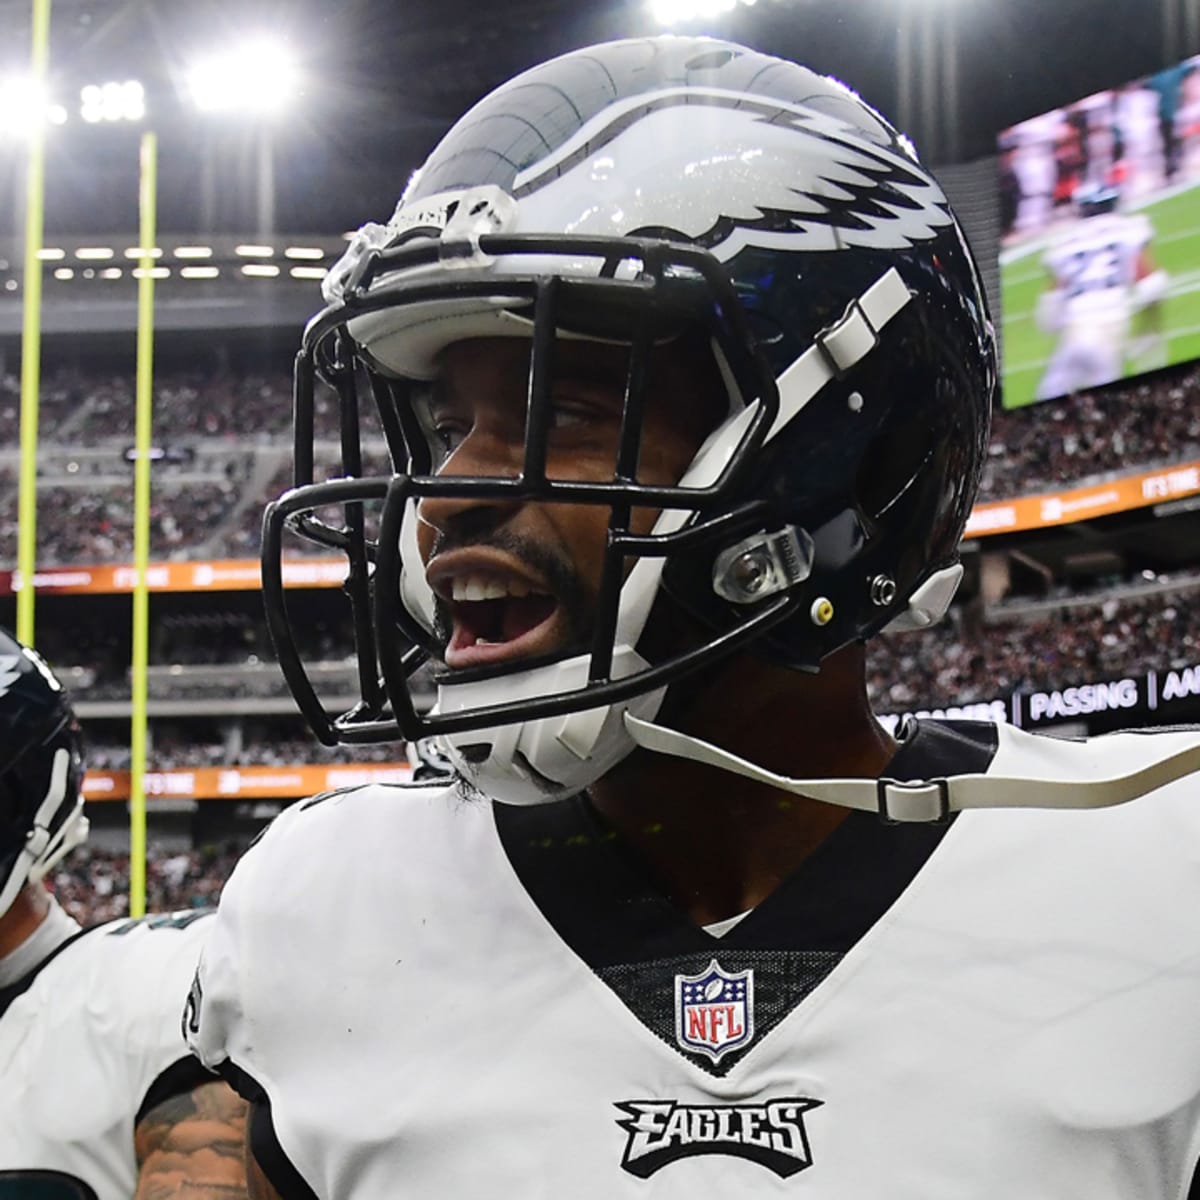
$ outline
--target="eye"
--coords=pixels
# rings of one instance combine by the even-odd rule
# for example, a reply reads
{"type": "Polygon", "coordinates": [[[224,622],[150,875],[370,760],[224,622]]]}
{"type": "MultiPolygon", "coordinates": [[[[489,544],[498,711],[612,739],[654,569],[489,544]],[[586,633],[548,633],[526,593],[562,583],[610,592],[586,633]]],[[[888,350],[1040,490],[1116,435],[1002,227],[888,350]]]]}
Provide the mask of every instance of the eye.
{"type": "Polygon", "coordinates": [[[431,443],[439,460],[443,460],[453,453],[466,437],[469,431],[464,420],[448,416],[438,416],[431,421],[430,430],[431,443]]]}
{"type": "Polygon", "coordinates": [[[621,404],[622,397],[612,395],[590,383],[568,379],[562,381],[556,386],[552,400],[550,422],[551,428],[558,430],[572,429],[598,431],[611,422],[620,420],[621,404]]]}
{"type": "Polygon", "coordinates": [[[413,410],[436,462],[440,464],[460,445],[470,431],[468,416],[437,397],[430,387],[420,390],[413,398],[413,410]]]}
{"type": "Polygon", "coordinates": [[[590,420],[594,420],[594,412],[582,404],[568,402],[556,401],[552,406],[550,423],[553,428],[560,429],[587,424],[590,420]]]}

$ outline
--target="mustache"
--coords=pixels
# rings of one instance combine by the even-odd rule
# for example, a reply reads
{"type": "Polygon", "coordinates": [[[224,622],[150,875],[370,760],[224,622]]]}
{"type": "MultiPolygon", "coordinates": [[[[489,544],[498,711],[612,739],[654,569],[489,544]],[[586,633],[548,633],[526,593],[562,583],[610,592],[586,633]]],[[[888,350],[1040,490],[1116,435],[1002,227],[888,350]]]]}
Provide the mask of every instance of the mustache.
{"type": "MultiPolygon", "coordinates": [[[[567,643],[571,649],[582,648],[590,639],[594,623],[594,597],[565,552],[540,540],[535,540],[509,530],[497,529],[481,535],[469,535],[440,531],[435,535],[430,552],[430,562],[441,553],[468,548],[495,549],[522,563],[541,579],[555,596],[566,618],[568,630],[567,643]]],[[[434,633],[443,649],[449,643],[453,624],[450,604],[438,596],[435,601],[434,633]]]]}

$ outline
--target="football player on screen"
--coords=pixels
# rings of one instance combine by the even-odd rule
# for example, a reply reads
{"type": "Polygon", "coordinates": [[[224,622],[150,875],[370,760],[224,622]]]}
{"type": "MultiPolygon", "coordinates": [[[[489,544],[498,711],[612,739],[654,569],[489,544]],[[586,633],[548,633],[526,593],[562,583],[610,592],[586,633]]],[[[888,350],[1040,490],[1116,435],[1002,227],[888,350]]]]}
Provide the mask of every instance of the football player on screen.
{"type": "Polygon", "coordinates": [[[63,689],[40,656],[0,629],[0,1079],[0,1198],[10,1200],[168,1200],[173,1196],[213,1200],[245,1195],[241,1148],[245,1111],[239,1097],[190,1057],[180,1029],[178,997],[193,972],[212,911],[184,912],[139,920],[118,920],[82,931],[42,884],[48,871],[86,838],[80,730],[63,689]]]}
{"type": "Polygon", "coordinates": [[[909,721],[891,737],[866,701],[863,641],[886,628],[925,627],[944,613],[961,573],[957,550],[985,455],[995,384],[995,346],[977,271],[944,195],[905,139],[849,89],[804,68],[719,40],[670,37],[598,45],[536,67],[484,98],[444,136],[386,224],[364,226],[324,285],[329,306],[307,327],[296,376],[296,484],[267,510],[263,566],[268,616],[286,677],[315,730],[326,742],[434,738],[458,778],[338,791],[288,808],[236,867],[203,954],[184,1020],[197,1053],[252,1101],[247,1143],[262,1196],[601,1200],[791,1197],[988,1200],[1180,1200],[1200,1154],[1200,808],[1192,781],[1162,786],[1200,765],[1196,732],[1060,741],[981,722],[909,721]],[[363,695],[336,717],[324,707],[295,648],[280,559],[292,533],[345,552],[363,695]],[[314,375],[335,385],[343,411],[344,470],[313,479],[314,375]],[[376,402],[395,473],[364,479],[354,433],[360,404],[376,402]],[[438,688],[433,711],[418,712],[409,686],[432,660],[438,688]]]}
{"type": "Polygon", "coordinates": [[[1047,249],[1043,258],[1052,281],[1038,301],[1037,322],[1044,330],[1058,334],[1058,341],[1035,393],[1038,401],[1109,383],[1127,374],[1127,359],[1135,359],[1129,369],[1146,370],[1166,365],[1166,340],[1163,328],[1162,304],[1170,280],[1165,270],[1155,267],[1150,248],[1154,229],[1145,214],[1116,212],[1119,193],[1115,187],[1086,184],[1077,189],[1075,203],[1079,221],[1047,249]],[[1137,336],[1132,336],[1135,320],[1139,326],[1137,336]]]}

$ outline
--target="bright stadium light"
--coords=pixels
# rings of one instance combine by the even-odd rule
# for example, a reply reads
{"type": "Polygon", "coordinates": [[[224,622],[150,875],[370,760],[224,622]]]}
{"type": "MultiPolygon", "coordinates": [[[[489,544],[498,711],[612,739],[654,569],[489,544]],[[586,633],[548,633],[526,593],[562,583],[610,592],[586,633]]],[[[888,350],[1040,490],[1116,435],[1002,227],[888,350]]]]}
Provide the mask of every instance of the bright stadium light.
{"type": "Polygon", "coordinates": [[[193,102],[202,111],[241,114],[271,114],[286,108],[298,90],[299,70],[293,55],[283,43],[265,39],[246,42],[237,47],[195,63],[187,73],[188,86],[193,102]]]}
{"type": "Polygon", "coordinates": [[[0,79],[0,134],[27,136],[39,122],[57,124],[62,124],[66,117],[65,111],[58,105],[51,103],[44,88],[40,87],[28,76],[18,75],[0,79]]]}
{"type": "Polygon", "coordinates": [[[146,115],[144,86],[138,81],[129,80],[122,82],[109,81],[101,85],[92,84],[82,88],[80,94],[80,115],[85,122],[92,123],[130,121],[141,121],[146,115]]]}
{"type": "Polygon", "coordinates": [[[734,10],[739,3],[748,7],[753,6],[756,0],[651,0],[650,9],[653,16],[660,24],[668,26],[697,20],[710,19],[724,15],[734,10]]]}

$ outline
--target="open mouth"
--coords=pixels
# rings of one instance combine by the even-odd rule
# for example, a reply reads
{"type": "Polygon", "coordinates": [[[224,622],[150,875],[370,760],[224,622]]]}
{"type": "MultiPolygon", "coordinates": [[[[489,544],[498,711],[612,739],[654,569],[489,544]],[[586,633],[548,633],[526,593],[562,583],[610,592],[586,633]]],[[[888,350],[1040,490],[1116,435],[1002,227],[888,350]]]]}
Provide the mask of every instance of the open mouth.
{"type": "Polygon", "coordinates": [[[447,667],[457,669],[487,665],[513,658],[541,655],[552,651],[559,636],[560,605],[556,597],[510,575],[473,572],[469,574],[457,574],[439,581],[435,587],[449,620],[450,634],[444,657],[447,667]]]}

